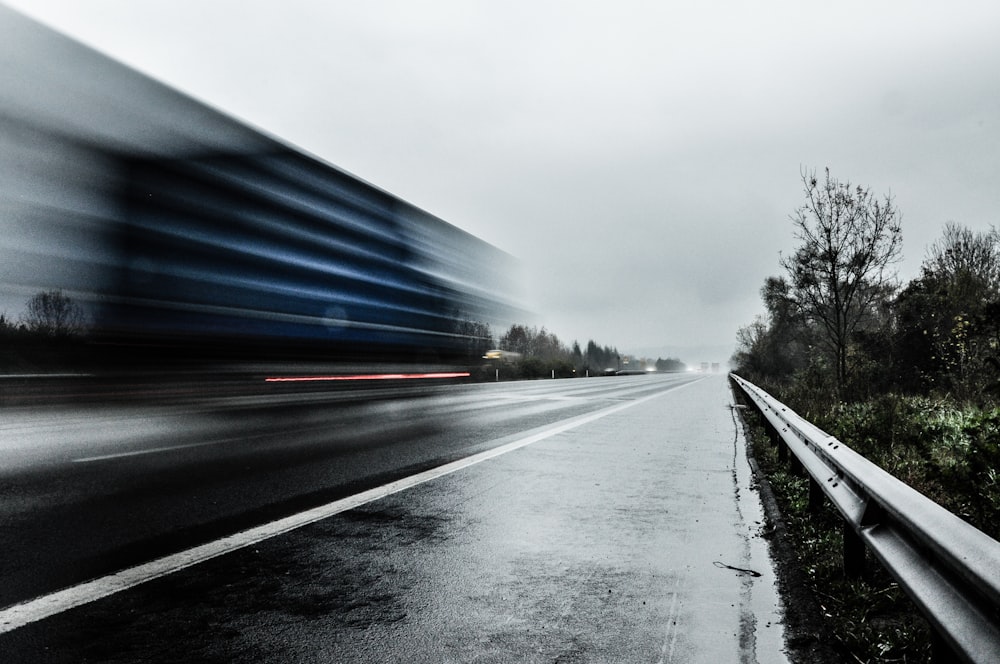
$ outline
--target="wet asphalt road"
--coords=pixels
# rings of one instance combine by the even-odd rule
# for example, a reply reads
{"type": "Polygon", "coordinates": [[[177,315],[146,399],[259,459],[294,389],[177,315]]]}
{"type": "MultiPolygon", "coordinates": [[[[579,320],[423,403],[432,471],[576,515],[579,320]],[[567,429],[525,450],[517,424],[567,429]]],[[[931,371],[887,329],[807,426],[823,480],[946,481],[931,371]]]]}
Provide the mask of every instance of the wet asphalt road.
{"type": "Polygon", "coordinates": [[[676,375],[457,386],[366,394],[280,394],[214,400],[161,408],[9,413],[4,422],[2,600],[4,606],[517,440],[610,406],[624,408],[505,454],[285,534],[0,635],[5,661],[139,661],[716,662],[782,661],[780,617],[769,558],[757,532],[761,521],[723,377],[676,375]]]}

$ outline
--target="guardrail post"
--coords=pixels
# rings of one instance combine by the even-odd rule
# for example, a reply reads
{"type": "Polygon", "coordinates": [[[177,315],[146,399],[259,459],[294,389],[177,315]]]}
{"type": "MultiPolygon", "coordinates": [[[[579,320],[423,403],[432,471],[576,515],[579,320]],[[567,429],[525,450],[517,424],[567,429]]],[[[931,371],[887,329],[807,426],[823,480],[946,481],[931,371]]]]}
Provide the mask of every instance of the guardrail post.
{"type": "Polygon", "coordinates": [[[767,437],[771,442],[771,447],[778,447],[778,461],[784,463],[788,456],[788,447],[778,434],[778,430],[773,427],[761,413],[761,420],[764,424],[764,430],[767,431],[767,437]]]}
{"type": "Polygon", "coordinates": [[[863,541],[859,535],[855,532],[851,524],[845,520],[843,523],[843,545],[844,563],[843,568],[846,577],[852,579],[858,579],[864,576],[866,568],[866,549],[863,541]]]}
{"type": "Polygon", "coordinates": [[[933,664],[948,664],[957,661],[956,653],[942,635],[933,626],[930,631],[930,637],[931,651],[930,662],[933,664]]]}
{"type": "Polygon", "coordinates": [[[778,455],[778,460],[781,462],[786,462],[788,455],[788,451],[787,447],[782,440],[777,429],[772,426],[766,419],[762,417],[767,434],[771,444],[773,447],[777,447],[778,455]]]}
{"type": "Polygon", "coordinates": [[[809,487],[808,508],[811,513],[815,513],[819,511],[823,503],[824,495],[822,488],[818,481],[810,475],[809,480],[809,487]]]}
{"type": "Polygon", "coordinates": [[[768,437],[770,443],[772,447],[778,445],[780,440],[777,432],[762,415],[760,418],[768,437]]]}
{"type": "Polygon", "coordinates": [[[793,453],[789,455],[787,449],[788,445],[785,443],[781,446],[786,449],[786,454],[789,458],[789,464],[791,473],[796,476],[802,476],[805,472],[801,461],[796,454],[793,453]]]}

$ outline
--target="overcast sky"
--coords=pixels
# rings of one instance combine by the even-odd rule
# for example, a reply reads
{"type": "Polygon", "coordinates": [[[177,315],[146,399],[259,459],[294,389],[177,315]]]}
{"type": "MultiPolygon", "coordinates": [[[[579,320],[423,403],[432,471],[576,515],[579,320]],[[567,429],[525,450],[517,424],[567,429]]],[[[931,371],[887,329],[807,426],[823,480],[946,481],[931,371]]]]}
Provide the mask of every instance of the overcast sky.
{"type": "Polygon", "coordinates": [[[795,248],[789,216],[803,200],[800,170],[830,168],[834,177],[893,195],[903,214],[904,260],[899,267],[903,280],[915,276],[926,249],[949,219],[980,230],[1000,221],[1000,4],[992,0],[939,2],[597,2],[347,1],[293,0],[6,0],[11,5],[157,78],[367,180],[517,256],[524,265],[536,319],[566,342],[594,340],[626,351],[678,356],[690,363],[728,360],[737,329],[762,311],[758,291],[767,276],[779,273],[779,254],[795,248]]]}

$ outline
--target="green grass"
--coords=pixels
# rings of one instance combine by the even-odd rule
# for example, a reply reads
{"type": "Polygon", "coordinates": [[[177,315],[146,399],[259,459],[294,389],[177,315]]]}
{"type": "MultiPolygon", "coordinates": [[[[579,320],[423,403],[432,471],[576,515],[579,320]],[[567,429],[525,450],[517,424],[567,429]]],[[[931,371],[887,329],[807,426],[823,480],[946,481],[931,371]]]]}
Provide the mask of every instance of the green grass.
{"type": "Polygon", "coordinates": [[[813,422],[873,462],[995,539],[1000,538],[1000,478],[997,473],[1000,466],[1000,408],[963,405],[947,398],[936,399],[888,394],[869,401],[834,406],[813,422]]]}

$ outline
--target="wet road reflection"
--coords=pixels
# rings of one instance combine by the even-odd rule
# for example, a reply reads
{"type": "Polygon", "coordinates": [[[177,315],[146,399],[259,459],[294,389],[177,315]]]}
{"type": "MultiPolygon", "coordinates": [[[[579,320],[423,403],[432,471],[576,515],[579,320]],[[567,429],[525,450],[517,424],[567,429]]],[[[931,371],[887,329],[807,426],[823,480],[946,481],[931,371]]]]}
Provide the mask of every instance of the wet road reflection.
{"type": "MultiPolygon", "coordinates": [[[[611,405],[636,404],[506,454],[223,557],[0,637],[26,657],[41,642],[53,652],[111,661],[172,661],[180,642],[195,644],[203,661],[742,661],[780,661],[781,634],[769,560],[758,544],[750,503],[757,498],[736,477],[735,433],[725,383],[719,377],[688,383],[689,376],[640,377],[472,386],[437,391],[417,399],[319,409],[371,419],[377,410],[385,437],[364,434],[370,445],[314,441],[300,446],[315,451],[282,468],[273,455],[240,454],[213,468],[230,470],[226,479],[194,478],[188,462],[168,500],[153,500],[136,490],[126,499],[166,511],[147,521],[171,522],[167,513],[186,513],[211,523],[201,534],[218,528],[238,501],[257,518],[283,500],[282,484],[328,497],[348,493],[362,476],[376,483],[401,469],[438,464],[611,405]],[[116,638],[97,641],[84,625],[99,625],[116,638]],[[714,565],[715,561],[763,574],[758,578],[714,565]],[[180,484],[198,498],[177,504],[180,484]],[[429,423],[422,432],[408,429],[414,417],[429,423]],[[193,506],[214,503],[215,511],[193,506]]],[[[85,569],[71,558],[50,562],[85,569]]],[[[204,454],[204,448],[191,448],[179,456],[204,454]]],[[[110,554],[92,549],[90,560],[110,554]]],[[[276,446],[281,435],[265,436],[276,446]]]]}

